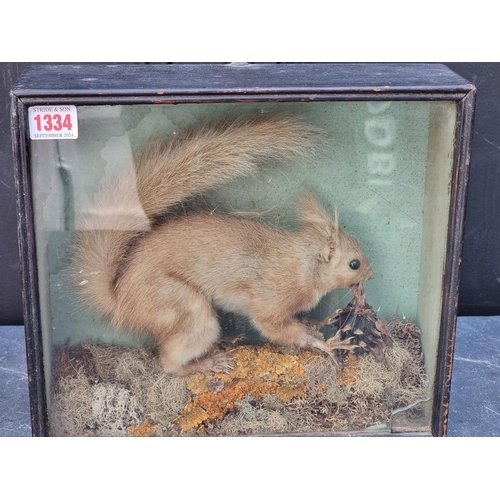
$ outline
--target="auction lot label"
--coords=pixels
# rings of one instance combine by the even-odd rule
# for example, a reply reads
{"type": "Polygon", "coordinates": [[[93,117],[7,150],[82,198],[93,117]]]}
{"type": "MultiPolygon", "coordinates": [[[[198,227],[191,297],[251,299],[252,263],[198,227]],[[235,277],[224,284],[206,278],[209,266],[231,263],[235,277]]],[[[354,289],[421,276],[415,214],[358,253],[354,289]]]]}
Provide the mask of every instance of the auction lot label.
{"type": "Polygon", "coordinates": [[[33,106],[28,109],[28,113],[30,136],[31,140],[60,139],[76,139],[78,136],[78,129],[77,110],[75,105],[62,105],[60,106],[33,106]]]}

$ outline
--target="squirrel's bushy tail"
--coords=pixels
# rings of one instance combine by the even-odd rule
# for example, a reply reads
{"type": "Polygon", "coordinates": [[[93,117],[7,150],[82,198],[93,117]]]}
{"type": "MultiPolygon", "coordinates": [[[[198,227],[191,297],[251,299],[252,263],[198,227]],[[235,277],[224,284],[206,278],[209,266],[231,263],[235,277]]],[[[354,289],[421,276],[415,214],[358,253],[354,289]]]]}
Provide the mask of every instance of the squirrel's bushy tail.
{"type": "Polygon", "coordinates": [[[136,157],[134,167],[123,172],[117,180],[107,182],[96,195],[94,201],[78,223],[78,230],[74,245],[73,270],[78,291],[89,307],[112,320],[116,302],[114,290],[118,271],[132,241],[145,231],[149,230],[155,217],[191,197],[239,176],[249,176],[257,173],[259,162],[267,158],[281,160],[296,160],[312,152],[318,136],[318,130],[295,117],[287,115],[263,115],[237,119],[230,123],[221,121],[215,124],[189,129],[152,142],[136,157]]]}
{"type": "Polygon", "coordinates": [[[318,136],[318,130],[294,117],[286,115],[264,115],[237,119],[231,123],[221,121],[215,124],[194,128],[154,142],[150,145],[137,157],[135,165],[138,176],[138,189],[146,215],[151,218],[185,199],[237,177],[255,174],[258,169],[258,162],[266,158],[282,160],[293,160],[304,156],[311,151],[318,136]]]}

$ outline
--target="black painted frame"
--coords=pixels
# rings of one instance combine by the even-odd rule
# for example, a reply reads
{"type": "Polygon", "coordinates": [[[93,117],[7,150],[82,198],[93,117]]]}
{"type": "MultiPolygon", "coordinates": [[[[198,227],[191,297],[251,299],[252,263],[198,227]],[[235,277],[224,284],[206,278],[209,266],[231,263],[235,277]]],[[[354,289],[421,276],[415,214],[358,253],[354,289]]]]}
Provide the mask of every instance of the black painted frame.
{"type": "Polygon", "coordinates": [[[445,270],[442,285],[443,294],[437,368],[431,427],[432,436],[446,436],[447,427],[458,300],[459,270],[462,247],[473,116],[476,90],[473,85],[442,64],[374,64],[287,63],[283,64],[95,64],[31,66],[21,77],[11,93],[11,125],[15,165],[15,178],[17,194],[18,228],[23,297],[23,310],[26,334],[28,372],[33,436],[48,435],[47,406],[43,358],[31,184],[30,143],[27,121],[28,107],[36,105],[159,104],[226,102],[312,101],[447,100],[458,102],[445,270]]]}

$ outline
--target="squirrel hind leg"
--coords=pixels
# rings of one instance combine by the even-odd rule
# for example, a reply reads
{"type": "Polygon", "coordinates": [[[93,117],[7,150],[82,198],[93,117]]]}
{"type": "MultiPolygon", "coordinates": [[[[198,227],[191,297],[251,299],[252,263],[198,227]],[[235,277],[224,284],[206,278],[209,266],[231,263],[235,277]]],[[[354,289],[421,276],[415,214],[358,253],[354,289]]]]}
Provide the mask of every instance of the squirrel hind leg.
{"type": "Polygon", "coordinates": [[[220,326],[215,312],[212,307],[202,295],[190,290],[184,298],[182,305],[175,309],[176,320],[174,325],[166,326],[156,337],[160,350],[160,361],[164,372],[180,376],[211,371],[229,371],[232,367],[232,357],[226,353],[222,353],[211,356],[204,356],[211,347],[219,340],[220,332],[220,326]]]}
{"type": "MultiPolygon", "coordinates": [[[[234,358],[229,353],[224,352],[194,360],[176,369],[172,374],[179,376],[186,376],[195,373],[220,372],[229,373],[234,367],[234,358]]],[[[166,372],[165,367],[163,364],[163,357],[162,359],[162,365],[166,372]]],[[[171,368],[169,364],[167,368],[171,368]]]]}

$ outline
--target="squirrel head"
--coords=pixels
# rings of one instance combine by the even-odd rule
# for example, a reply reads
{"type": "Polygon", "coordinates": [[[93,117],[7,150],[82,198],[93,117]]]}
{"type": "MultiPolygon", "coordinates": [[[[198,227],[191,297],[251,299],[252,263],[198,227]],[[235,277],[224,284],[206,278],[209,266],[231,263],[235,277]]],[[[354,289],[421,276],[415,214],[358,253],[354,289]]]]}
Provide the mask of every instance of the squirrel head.
{"type": "Polygon", "coordinates": [[[375,274],[357,239],[339,227],[339,216],[336,210],[333,219],[310,192],[303,192],[300,197],[298,211],[298,216],[304,227],[311,236],[311,247],[316,253],[318,278],[325,283],[325,289],[330,290],[338,288],[348,288],[373,278],[375,274]]]}
{"type": "Polygon", "coordinates": [[[357,239],[340,228],[337,223],[332,232],[328,242],[320,259],[323,261],[323,274],[326,279],[331,282],[333,288],[347,288],[364,282],[370,279],[374,278],[374,273],[367,258],[364,253],[357,239]]]}

